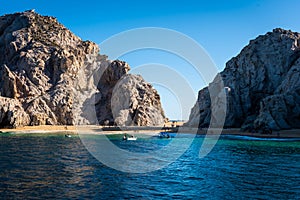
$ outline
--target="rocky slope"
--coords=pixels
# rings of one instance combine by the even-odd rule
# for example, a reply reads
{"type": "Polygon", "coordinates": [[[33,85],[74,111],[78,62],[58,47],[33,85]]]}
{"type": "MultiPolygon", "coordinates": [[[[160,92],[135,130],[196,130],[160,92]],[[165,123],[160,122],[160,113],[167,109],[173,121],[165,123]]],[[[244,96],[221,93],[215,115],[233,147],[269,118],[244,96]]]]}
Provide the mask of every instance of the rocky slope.
{"type": "Polygon", "coordinates": [[[132,123],[137,124],[144,126],[151,126],[152,124],[161,125],[164,120],[164,114],[161,108],[160,98],[157,92],[152,92],[152,87],[149,83],[145,82],[141,76],[128,74],[122,77],[122,79],[118,82],[116,87],[114,87],[113,94],[111,100],[111,106],[113,115],[115,120],[117,124],[131,125],[132,123]]]}
{"type": "MultiPolygon", "coordinates": [[[[99,54],[99,47],[91,41],[83,41],[72,33],[54,18],[40,15],[31,10],[26,12],[7,15],[0,17],[0,102],[1,106],[0,115],[0,127],[14,127],[28,125],[69,125],[77,123],[91,124],[108,122],[115,123],[110,104],[113,89],[118,82],[130,69],[127,63],[119,61],[111,61],[99,54]],[[88,116],[90,111],[96,112],[96,117],[88,116]]],[[[161,106],[159,96],[152,86],[144,87],[145,82],[141,77],[129,76],[130,80],[136,83],[124,89],[129,92],[133,89],[139,88],[146,93],[150,93],[147,97],[142,93],[135,95],[129,95],[127,101],[137,103],[138,107],[130,107],[130,117],[134,119],[130,125],[158,125],[162,123],[165,117],[161,106]],[[155,106],[151,107],[152,112],[143,111],[141,119],[134,116],[139,107],[145,107],[147,101],[156,102],[155,106]]],[[[123,111],[119,110],[124,119],[118,115],[119,125],[123,125],[128,117],[123,111]]],[[[129,110],[126,105],[119,109],[129,110]]]]}
{"type": "MultiPolygon", "coordinates": [[[[227,111],[225,127],[240,127],[244,130],[255,130],[271,129],[275,130],[295,128],[300,128],[300,34],[278,28],[253,40],[241,51],[239,55],[228,61],[224,70],[220,74],[224,82],[225,89],[227,94],[227,111]]],[[[187,125],[192,126],[207,127],[212,116],[210,111],[211,103],[208,88],[205,88],[199,91],[198,99],[191,112],[187,125]]],[[[219,79],[215,79],[210,85],[218,84],[219,79]]]]}

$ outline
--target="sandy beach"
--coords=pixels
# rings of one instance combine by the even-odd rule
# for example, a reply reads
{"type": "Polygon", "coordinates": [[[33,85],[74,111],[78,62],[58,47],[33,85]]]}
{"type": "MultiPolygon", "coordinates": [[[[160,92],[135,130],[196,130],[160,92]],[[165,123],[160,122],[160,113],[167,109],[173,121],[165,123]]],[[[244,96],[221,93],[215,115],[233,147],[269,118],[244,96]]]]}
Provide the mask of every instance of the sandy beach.
{"type": "Polygon", "coordinates": [[[20,127],[13,129],[8,128],[2,129],[0,129],[0,132],[3,133],[25,134],[30,133],[46,133],[44,134],[51,133],[56,133],[56,132],[72,134],[101,134],[105,135],[120,134],[124,134],[124,132],[129,133],[136,133],[148,135],[151,134],[158,134],[160,131],[160,129],[154,130],[147,128],[144,129],[140,128],[137,130],[125,130],[129,128],[125,128],[122,130],[112,130],[115,129],[120,129],[116,127],[106,127],[93,125],[81,126],[64,126],[54,125],[56,126],[48,125],[42,125],[40,126],[30,126],[20,127]],[[104,129],[113,129],[111,130],[102,130],[104,129]]]}
{"type": "MultiPolygon", "coordinates": [[[[158,133],[164,131],[157,127],[125,127],[121,128],[113,127],[105,127],[93,125],[83,126],[60,126],[44,125],[39,126],[30,126],[20,127],[13,129],[0,129],[1,133],[6,133],[22,134],[31,133],[43,133],[47,134],[48,133],[65,132],[69,134],[102,134],[106,135],[117,134],[122,134],[126,133],[151,135],[152,134],[154,135],[158,133]]],[[[236,128],[229,129],[225,129],[221,130],[223,135],[236,135],[257,137],[264,138],[300,138],[300,129],[283,130],[279,131],[275,131],[271,134],[267,134],[244,132],[240,131],[240,129],[236,128]]],[[[195,128],[179,127],[179,134],[192,133],[196,133],[200,135],[211,134],[215,134],[220,132],[220,130],[214,129],[202,129],[198,130],[195,128]]]]}

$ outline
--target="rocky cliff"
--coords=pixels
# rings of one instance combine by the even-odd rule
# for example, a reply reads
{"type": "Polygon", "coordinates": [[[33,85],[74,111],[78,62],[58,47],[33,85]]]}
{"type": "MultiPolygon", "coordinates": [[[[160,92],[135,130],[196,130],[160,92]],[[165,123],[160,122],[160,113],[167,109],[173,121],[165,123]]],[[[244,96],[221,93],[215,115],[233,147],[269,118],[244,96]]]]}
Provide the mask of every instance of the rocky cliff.
{"type": "MultiPolygon", "coordinates": [[[[253,40],[241,51],[239,55],[228,61],[224,70],[220,74],[223,80],[227,96],[227,112],[226,116],[225,127],[240,127],[244,130],[257,130],[270,129],[277,130],[281,129],[300,128],[300,34],[278,28],[253,40]]],[[[198,99],[191,112],[187,125],[192,126],[207,127],[211,118],[211,101],[208,88],[207,87],[199,91],[198,99]]],[[[210,85],[218,84],[219,79],[216,78],[210,85]]]]}
{"type": "Polygon", "coordinates": [[[120,110],[115,111],[118,118],[119,125],[124,125],[127,118],[134,119],[130,125],[158,125],[164,122],[164,116],[157,91],[140,77],[127,75],[130,68],[127,63],[120,61],[110,61],[104,56],[99,54],[99,48],[95,43],[88,41],[83,41],[72,33],[54,18],[40,15],[31,10],[26,12],[7,15],[0,17],[0,106],[0,127],[14,127],[28,125],[71,125],[77,123],[91,124],[108,122],[112,124],[115,123],[111,104],[112,92],[119,80],[126,75],[134,83],[123,89],[124,93],[140,88],[143,92],[136,95],[130,95],[122,98],[131,104],[137,106],[133,107],[119,106],[120,110]],[[88,118],[84,106],[87,102],[96,115],[94,119],[88,118]],[[150,106],[151,112],[146,111],[146,105],[150,106]],[[145,108],[145,112],[139,112],[140,107],[145,108]],[[155,102],[152,107],[146,101],[155,102]],[[142,117],[134,117],[141,114],[142,117]]]}

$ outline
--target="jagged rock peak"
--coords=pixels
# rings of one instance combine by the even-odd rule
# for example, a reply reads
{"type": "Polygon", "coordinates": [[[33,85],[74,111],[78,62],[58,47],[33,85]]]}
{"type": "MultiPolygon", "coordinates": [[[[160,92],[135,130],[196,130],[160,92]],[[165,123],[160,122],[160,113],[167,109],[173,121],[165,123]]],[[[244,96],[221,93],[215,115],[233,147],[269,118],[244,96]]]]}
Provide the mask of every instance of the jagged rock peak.
{"type": "MultiPolygon", "coordinates": [[[[275,33],[285,34],[294,35],[299,35],[299,33],[291,31],[292,30],[287,30],[280,28],[275,28],[275,30],[274,28],[272,32],[275,33]]],[[[268,32],[267,34],[269,34],[268,32]]]]}
{"type": "Polygon", "coordinates": [[[68,30],[53,17],[43,16],[31,11],[26,12],[11,14],[0,17],[0,77],[1,75],[0,88],[1,96],[16,99],[23,107],[25,112],[30,116],[30,121],[26,120],[23,125],[62,124],[73,124],[72,101],[72,95],[71,90],[73,83],[78,74],[78,70],[85,64],[86,56],[91,55],[98,56],[99,50],[97,45],[88,41],[83,41],[68,30]]]}
{"type": "MultiPolygon", "coordinates": [[[[86,124],[96,124],[96,120],[108,119],[114,123],[110,106],[111,96],[111,92],[113,88],[122,77],[127,74],[130,68],[128,64],[122,61],[113,61],[107,60],[107,57],[99,54],[99,47],[95,43],[88,41],[83,41],[60,23],[54,17],[42,16],[33,11],[27,11],[19,13],[11,14],[0,17],[0,94],[5,100],[3,105],[7,105],[9,101],[18,108],[22,107],[20,112],[24,112],[24,121],[16,117],[8,119],[4,117],[0,118],[0,127],[6,126],[15,127],[23,125],[37,125],[74,124],[78,122],[86,124]],[[96,119],[91,119],[82,114],[83,111],[74,107],[90,104],[89,111],[98,111],[96,119]],[[104,105],[100,110],[99,105],[104,105]],[[75,120],[76,116],[81,119],[75,120]],[[90,98],[95,100],[93,103],[90,98]]],[[[13,113],[19,110],[12,107],[11,112],[13,113]]],[[[159,109],[156,114],[160,115],[162,113],[159,109]]],[[[152,118],[148,118],[149,121],[154,120],[154,114],[152,118]]],[[[2,116],[7,116],[2,109],[2,116]]],[[[150,92],[155,92],[151,87],[150,92]]],[[[133,88],[127,88],[129,91],[133,88]]]]}
{"type": "MultiPolygon", "coordinates": [[[[227,114],[225,123],[225,127],[241,127],[245,130],[261,129],[272,129],[277,130],[291,128],[298,128],[300,123],[300,99],[299,101],[300,87],[299,75],[300,67],[300,34],[298,33],[277,28],[267,34],[259,36],[242,49],[240,54],[228,61],[225,68],[220,74],[223,80],[225,87],[230,89],[227,95],[227,114]]],[[[199,93],[198,100],[193,109],[190,116],[189,125],[203,127],[208,126],[211,116],[210,108],[211,104],[208,90],[206,89],[199,93]]],[[[213,85],[219,83],[217,78],[209,85],[213,85]]]]}

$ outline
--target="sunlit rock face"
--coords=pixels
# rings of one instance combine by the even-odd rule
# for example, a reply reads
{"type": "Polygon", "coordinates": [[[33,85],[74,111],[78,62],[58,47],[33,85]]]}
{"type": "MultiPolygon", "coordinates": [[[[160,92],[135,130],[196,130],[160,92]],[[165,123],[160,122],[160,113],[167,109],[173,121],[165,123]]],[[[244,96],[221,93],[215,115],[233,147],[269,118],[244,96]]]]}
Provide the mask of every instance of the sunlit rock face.
{"type": "MultiPolygon", "coordinates": [[[[242,49],[239,55],[228,61],[225,68],[220,74],[224,83],[227,96],[227,111],[225,127],[240,127],[244,130],[251,130],[255,129],[260,130],[266,128],[276,130],[283,129],[300,128],[300,44],[300,34],[278,28],[264,35],[259,36],[242,49]]],[[[199,91],[198,99],[190,114],[190,118],[187,125],[199,127],[208,127],[211,116],[211,100],[208,88],[205,88],[199,91]]],[[[217,79],[212,84],[216,84],[217,79]]]]}
{"type": "MultiPolygon", "coordinates": [[[[0,75],[1,79],[0,84],[0,102],[2,106],[0,123],[0,127],[15,127],[27,125],[61,125],[84,124],[95,124],[102,123],[107,120],[111,123],[115,123],[112,114],[110,100],[111,102],[111,93],[117,83],[130,69],[127,63],[120,61],[113,61],[107,60],[107,57],[99,54],[99,47],[95,43],[88,41],[83,41],[52,17],[39,15],[33,11],[26,11],[26,12],[11,14],[0,17],[0,75]],[[8,117],[7,112],[12,113],[8,117]],[[95,113],[95,115],[90,115],[90,113],[95,113]]],[[[159,107],[161,115],[151,118],[147,118],[147,122],[135,123],[137,125],[152,124],[156,124],[156,117],[161,118],[165,118],[161,107],[159,107]]],[[[158,94],[152,87],[149,87],[147,92],[158,94]]],[[[130,90],[133,88],[126,88],[130,90]]]]}

